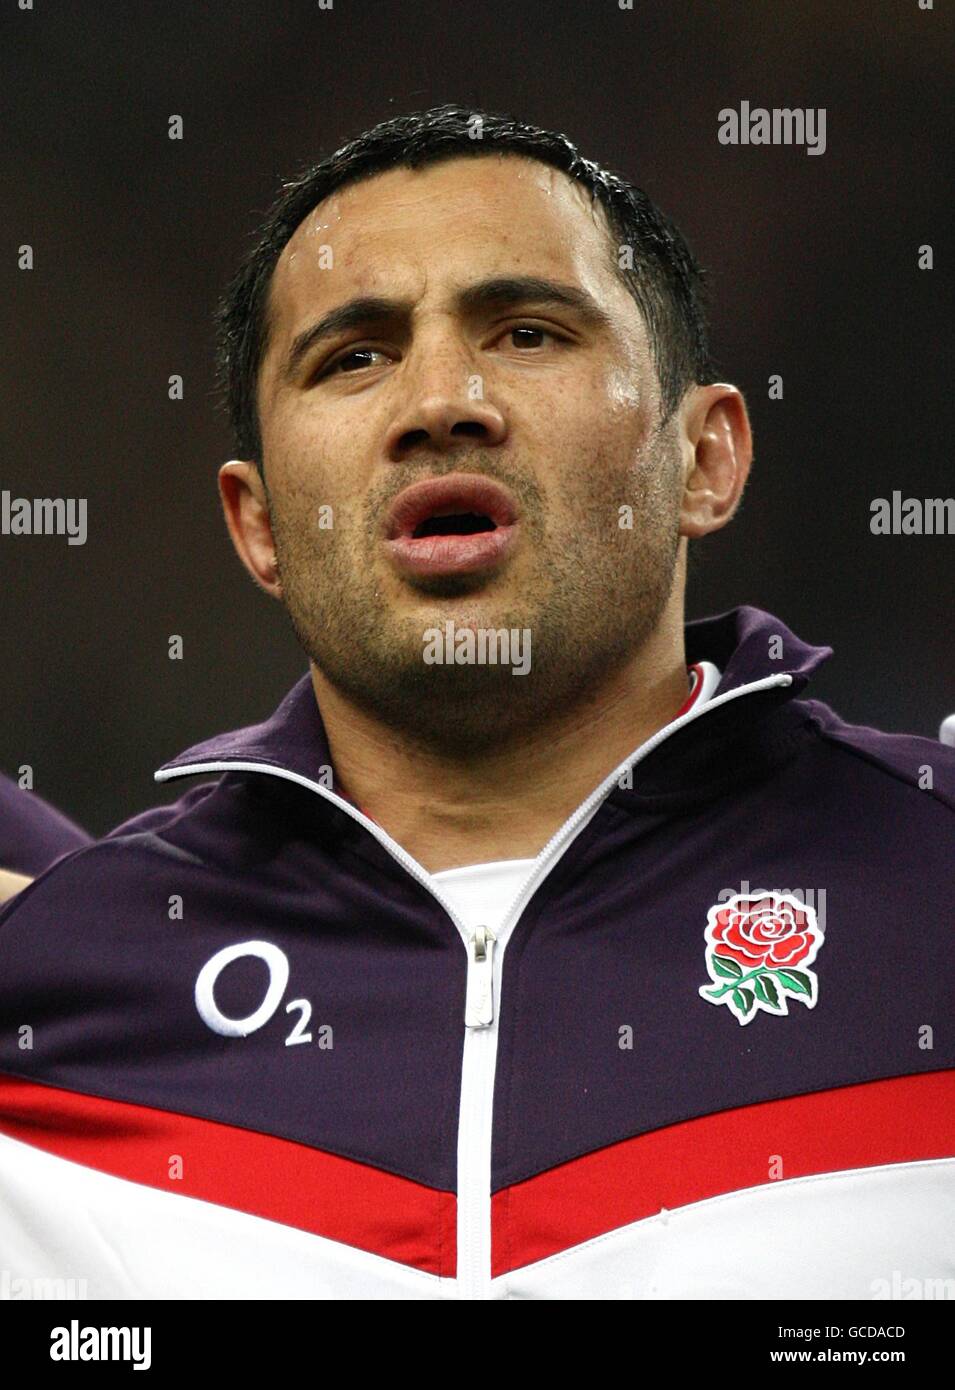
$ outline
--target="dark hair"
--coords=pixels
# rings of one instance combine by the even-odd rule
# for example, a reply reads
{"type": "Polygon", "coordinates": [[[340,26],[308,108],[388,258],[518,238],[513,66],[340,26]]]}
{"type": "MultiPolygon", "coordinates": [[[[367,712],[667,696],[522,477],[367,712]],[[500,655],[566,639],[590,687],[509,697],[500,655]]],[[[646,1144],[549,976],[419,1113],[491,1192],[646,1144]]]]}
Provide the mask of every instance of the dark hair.
{"type": "Polygon", "coordinates": [[[238,457],[254,460],[262,471],[262,447],[256,400],[257,377],[269,336],[269,288],[276,262],[298,226],[319,203],[341,188],[397,167],[415,169],[455,157],[478,157],[492,151],[516,154],[556,168],[585,186],[604,207],[612,234],[631,249],[632,269],[614,265],[643,314],[661,389],[664,419],[668,419],[691,384],[713,381],[704,306],[704,274],[676,226],[657,209],[646,193],[617,174],[583,158],[568,137],[496,114],[449,104],[383,121],[285,184],[258,231],[256,241],[222,296],[215,313],[217,380],[233,430],[238,457]]]}

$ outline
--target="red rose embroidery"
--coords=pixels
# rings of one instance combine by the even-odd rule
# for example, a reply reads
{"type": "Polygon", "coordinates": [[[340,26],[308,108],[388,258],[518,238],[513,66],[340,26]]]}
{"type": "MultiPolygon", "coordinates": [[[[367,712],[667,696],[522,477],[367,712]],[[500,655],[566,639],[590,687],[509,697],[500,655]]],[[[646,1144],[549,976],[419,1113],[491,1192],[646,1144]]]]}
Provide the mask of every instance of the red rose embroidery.
{"type": "Polygon", "coordinates": [[[755,968],[761,965],[778,966],[794,966],[810,954],[814,942],[812,922],[808,913],[796,904],[783,898],[762,896],[758,898],[739,898],[716,914],[711,933],[715,956],[727,957],[748,968],[755,968]]]}
{"type": "Polygon", "coordinates": [[[818,979],[810,968],[824,940],[813,908],[789,892],[765,889],[732,897],[729,901],[709,908],[705,936],[707,943],[706,961],[711,983],[700,986],[699,993],[708,1002],[726,1005],[742,1025],[750,1023],[761,1011],[786,1016],[793,998],[811,1010],[818,1001],[818,979]]]}

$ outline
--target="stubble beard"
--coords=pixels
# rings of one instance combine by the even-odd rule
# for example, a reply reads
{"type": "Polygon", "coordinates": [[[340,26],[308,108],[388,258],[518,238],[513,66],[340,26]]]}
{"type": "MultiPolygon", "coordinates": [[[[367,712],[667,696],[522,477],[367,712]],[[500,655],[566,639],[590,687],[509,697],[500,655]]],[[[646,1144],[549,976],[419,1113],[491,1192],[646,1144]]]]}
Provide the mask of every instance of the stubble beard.
{"type": "Polygon", "coordinates": [[[284,605],[300,646],[332,686],[367,715],[437,755],[459,758],[519,744],[587,702],[638,653],[659,624],[674,584],[679,542],[676,500],[666,459],[653,458],[628,474],[628,502],[633,508],[633,530],[619,528],[617,503],[593,494],[574,507],[574,525],[557,537],[548,530],[538,494],[516,486],[518,479],[477,464],[475,469],[501,479],[522,497],[522,545],[533,548],[532,576],[520,592],[497,597],[498,584],[483,586],[469,578],[432,581],[417,615],[394,614],[375,579],[375,536],[370,515],[381,516],[379,507],[367,509],[364,524],[319,532],[273,507],[272,522],[284,605]],[[424,658],[426,629],[444,630],[449,619],[458,632],[462,627],[530,631],[531,664],[526,674],[514,674],[513,664],[428,664],[424,658]],[[358,534],[363,540],[353,550],[346,542],[358,534]]]}

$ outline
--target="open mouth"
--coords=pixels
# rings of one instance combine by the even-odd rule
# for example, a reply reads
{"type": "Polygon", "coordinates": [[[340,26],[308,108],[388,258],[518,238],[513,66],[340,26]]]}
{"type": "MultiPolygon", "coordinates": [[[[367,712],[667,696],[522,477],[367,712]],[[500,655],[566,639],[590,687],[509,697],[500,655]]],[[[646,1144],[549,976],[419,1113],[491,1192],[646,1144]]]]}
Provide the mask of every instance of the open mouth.
{"type": "Polygon", "coordinates": [[[496,530],[497,526],[493,519],[485,514],[467,513],[452,513],[444,515],[433,515],[418,524],[412,532],[412,539],[418,539],[429,536],[450,535],[471,535],[496,530]]]}
{"type": "Polygon", "coordinates": [[[393,564],[408,577],[474,573],[499,565],[516,545],[519,528],[519,511],[511,491],[491,478],[478,474],[457,473],[423,480],[408,487],[396,497],[386,518],[385,545],[393,564]]]}

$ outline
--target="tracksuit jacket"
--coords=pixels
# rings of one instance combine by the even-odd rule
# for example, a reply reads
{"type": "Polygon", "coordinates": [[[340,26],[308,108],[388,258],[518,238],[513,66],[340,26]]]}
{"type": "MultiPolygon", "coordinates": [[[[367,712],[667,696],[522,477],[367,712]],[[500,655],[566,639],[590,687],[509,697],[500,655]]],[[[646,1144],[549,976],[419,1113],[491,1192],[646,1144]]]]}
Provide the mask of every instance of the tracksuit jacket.
{"type": "Polygon", "coordinates": [[[62,855],[92,842],[92,838],[72,820],[33,792],[22,789],[7,776],[0,774],[0,868],[36,877],[62,855]]]}
{"type": "Polygon", "coordinates": [[[151,810],[62,859],[0,913],[0,1297],[28,1297],[52,1283],[63,1297],[455,1299],[853,1298],[941,1297],[955,1282],[955,1011],[953,1007],[955,752],[931,740],[851,725],[802,690],[831,649],[805,644],[772,614],[744,607],[686,626],[687,661],[714,663],[721,675],[715,694],[660,729],[602,782],[546,845],[494,938],[457,920],[429,874],[376,823],[336,790],[323,725],[307,673],[265,722],[202,742],[163,765],[158,780],[203,775],[175,804],[151,810]]]}

